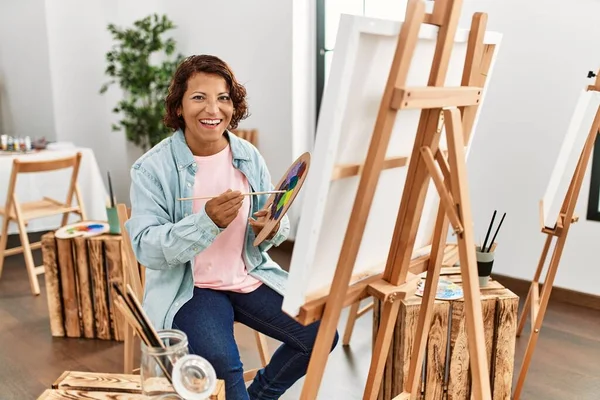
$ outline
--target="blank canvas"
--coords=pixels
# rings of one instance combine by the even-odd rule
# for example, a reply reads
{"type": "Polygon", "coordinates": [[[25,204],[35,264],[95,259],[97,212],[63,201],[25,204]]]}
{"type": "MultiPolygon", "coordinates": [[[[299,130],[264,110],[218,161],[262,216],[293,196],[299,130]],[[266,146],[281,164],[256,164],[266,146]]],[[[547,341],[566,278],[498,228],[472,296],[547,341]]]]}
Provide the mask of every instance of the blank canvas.
{"type": "MultiPolygon", "coordinates": [[[[283,304],[283,311],[296,317],[301,306],[312,299],[329,293],[359,183],[359,176],[330,181],[335,165],[363,163],[366,157],[376,117],[396,47],[401,22],[342,14],[329,78],[324,93],[310,169],[303,191],[303,201],[290,267],[290,273],[283,304]]],[[[353,273],[353,282],[384,271],[407,172],[407,167],[383,170],[380,176],[353,273]]],[[[407,86],[427,86],[438,30],[436,26],[423,24],[420,29],[419,40],[407,80],[407,86]]],[[[411,155],[421,110],[400,110],[398,114],[386,157],[411,155]]],[[[431,182],[415,247],[428,253],[439,200],[435,187],[431,182]]],[[[467,46],[468,30],[461,30],[457,33],[446,81],[446,86],[460,86],[467,46]]],[[[495,51],[497,55],[501,34],[486,31],[484,44],[496,44],[495,51]]],[[[495,54],[488,75],[489,83],[495,59],[495,54]]],[[[470,141],[475,137],[476,118],[470,141]]],[[[441,147],[446,148],[445,139],[443,135],[441,147]]]]}
{"type": "Polygon", "coordinates": [[[545,227],[552,229],[555,227],[560,211],[578,162],[580,156],[593,123],[596,114],[600,105],[600,93],[593,91],[587,91],[583,90],[580,94],[569,125],[543,198],[543,223],[545,227]]]}

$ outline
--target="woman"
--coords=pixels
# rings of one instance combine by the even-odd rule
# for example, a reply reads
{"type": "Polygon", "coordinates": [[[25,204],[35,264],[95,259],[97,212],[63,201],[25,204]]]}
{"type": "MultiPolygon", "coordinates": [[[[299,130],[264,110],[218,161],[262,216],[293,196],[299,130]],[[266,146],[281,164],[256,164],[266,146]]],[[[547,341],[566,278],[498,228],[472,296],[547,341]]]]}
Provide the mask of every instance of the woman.
{"type": "MultiPolygon", "coordinates": [[[[225,380],[227,399],[277,399],[295,382],[305,374],[318,328],[318,322],[305,327],[281,311],[287,273],[268,257],[267,251],[285,240],[289,232],[289,218],[284,217],[266,240],[258,247],[253,246],[254,239],[265,224],[267,195],[243,196],[242,193],[273,190],[270,174],[262,157],[255,147],[227,131],[237,127],[239,121],[247,117],[246,91],[223,61],[213,56],[191,56],[178,67],[171,83],[166,101],[165,124],[176,132],[155,146],[134,163],[131,172],[131,193],[132,215],[126,225],[137,259],[147,268],[144,298],[144,307],[156,329],[178,328],[187,334],[191,352],[203,356],[213,365],[219,378],[225,380]],[[243,367],[233,333],[233,321],[238,321],[283,343],[273,355],[269,365],[260,371],[247,389],[243,380],[243,367]],[[217,196],[209,200],[181,201],[177,198],[217,196]]],[[[339,339],[336,332],[332,350],[339,339]]]]}

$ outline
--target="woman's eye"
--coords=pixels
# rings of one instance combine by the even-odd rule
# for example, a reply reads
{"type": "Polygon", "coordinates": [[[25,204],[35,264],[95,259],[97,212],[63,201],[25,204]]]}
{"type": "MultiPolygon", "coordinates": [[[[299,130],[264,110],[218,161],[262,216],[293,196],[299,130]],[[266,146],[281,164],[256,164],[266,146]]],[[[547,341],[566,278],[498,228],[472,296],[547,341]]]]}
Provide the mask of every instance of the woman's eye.
{"type": "Polygon", "coordinates": [[[196,95],[192,98],[195,100],[203,100],[204,98],[205,97],[200,95],[196,95]]]}
{"type": "Polygon", "coordinates": [[[224,101],[229,101],[230,99],[230,97],[228,96],[221,96],[220,99],[224,101]]]}

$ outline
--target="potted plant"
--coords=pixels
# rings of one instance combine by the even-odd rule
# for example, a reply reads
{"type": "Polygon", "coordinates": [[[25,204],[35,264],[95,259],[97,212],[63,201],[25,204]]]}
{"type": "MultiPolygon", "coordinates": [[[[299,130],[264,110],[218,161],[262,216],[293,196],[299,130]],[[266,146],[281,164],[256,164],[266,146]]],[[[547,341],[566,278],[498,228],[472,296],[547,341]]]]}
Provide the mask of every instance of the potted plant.
{"type": "Polygon", "coordinates": [[[176,27],[165,15],[154,14],[133,22],[133,27],[121,28],[109,23],[108,29],[117,43],[106,54],[107,65],[105,73],[113,79],[101,86],[100,93],[105,93],[111,84],[118,84],[123,92],[123,97],[112,111],[121,115],[120,121],[112,126],[112,131],[124,131],[127,139],[146,151],[172,133],[163,125],[164,101],[172,75],[183,58],[181,54],[174,55],[177,42],[172,38],[161,38],[164,33],[176,27]],[[162,61],[153,64],[151,60],[161,59],[162,61]]]}

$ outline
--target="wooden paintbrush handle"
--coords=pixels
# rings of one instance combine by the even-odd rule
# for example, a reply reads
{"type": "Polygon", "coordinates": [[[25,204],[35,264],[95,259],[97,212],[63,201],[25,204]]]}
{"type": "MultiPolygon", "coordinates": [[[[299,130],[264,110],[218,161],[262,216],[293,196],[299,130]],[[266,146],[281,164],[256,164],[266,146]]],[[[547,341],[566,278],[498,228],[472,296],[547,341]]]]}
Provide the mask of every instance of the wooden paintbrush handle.
{"type": "MultiPolygon", "coordinates": [[[[268,194],[272,194],[285,193],[285,190],[280,190],[276,191],[270,191],[256,192],[242,193],[242,196],[257,195],[268,194]]],[[[176,199],[179,201],[194,200],[211,199],[219,196],[217,195],[215,196],[194,197],[180,198],[176,199]]]]}

